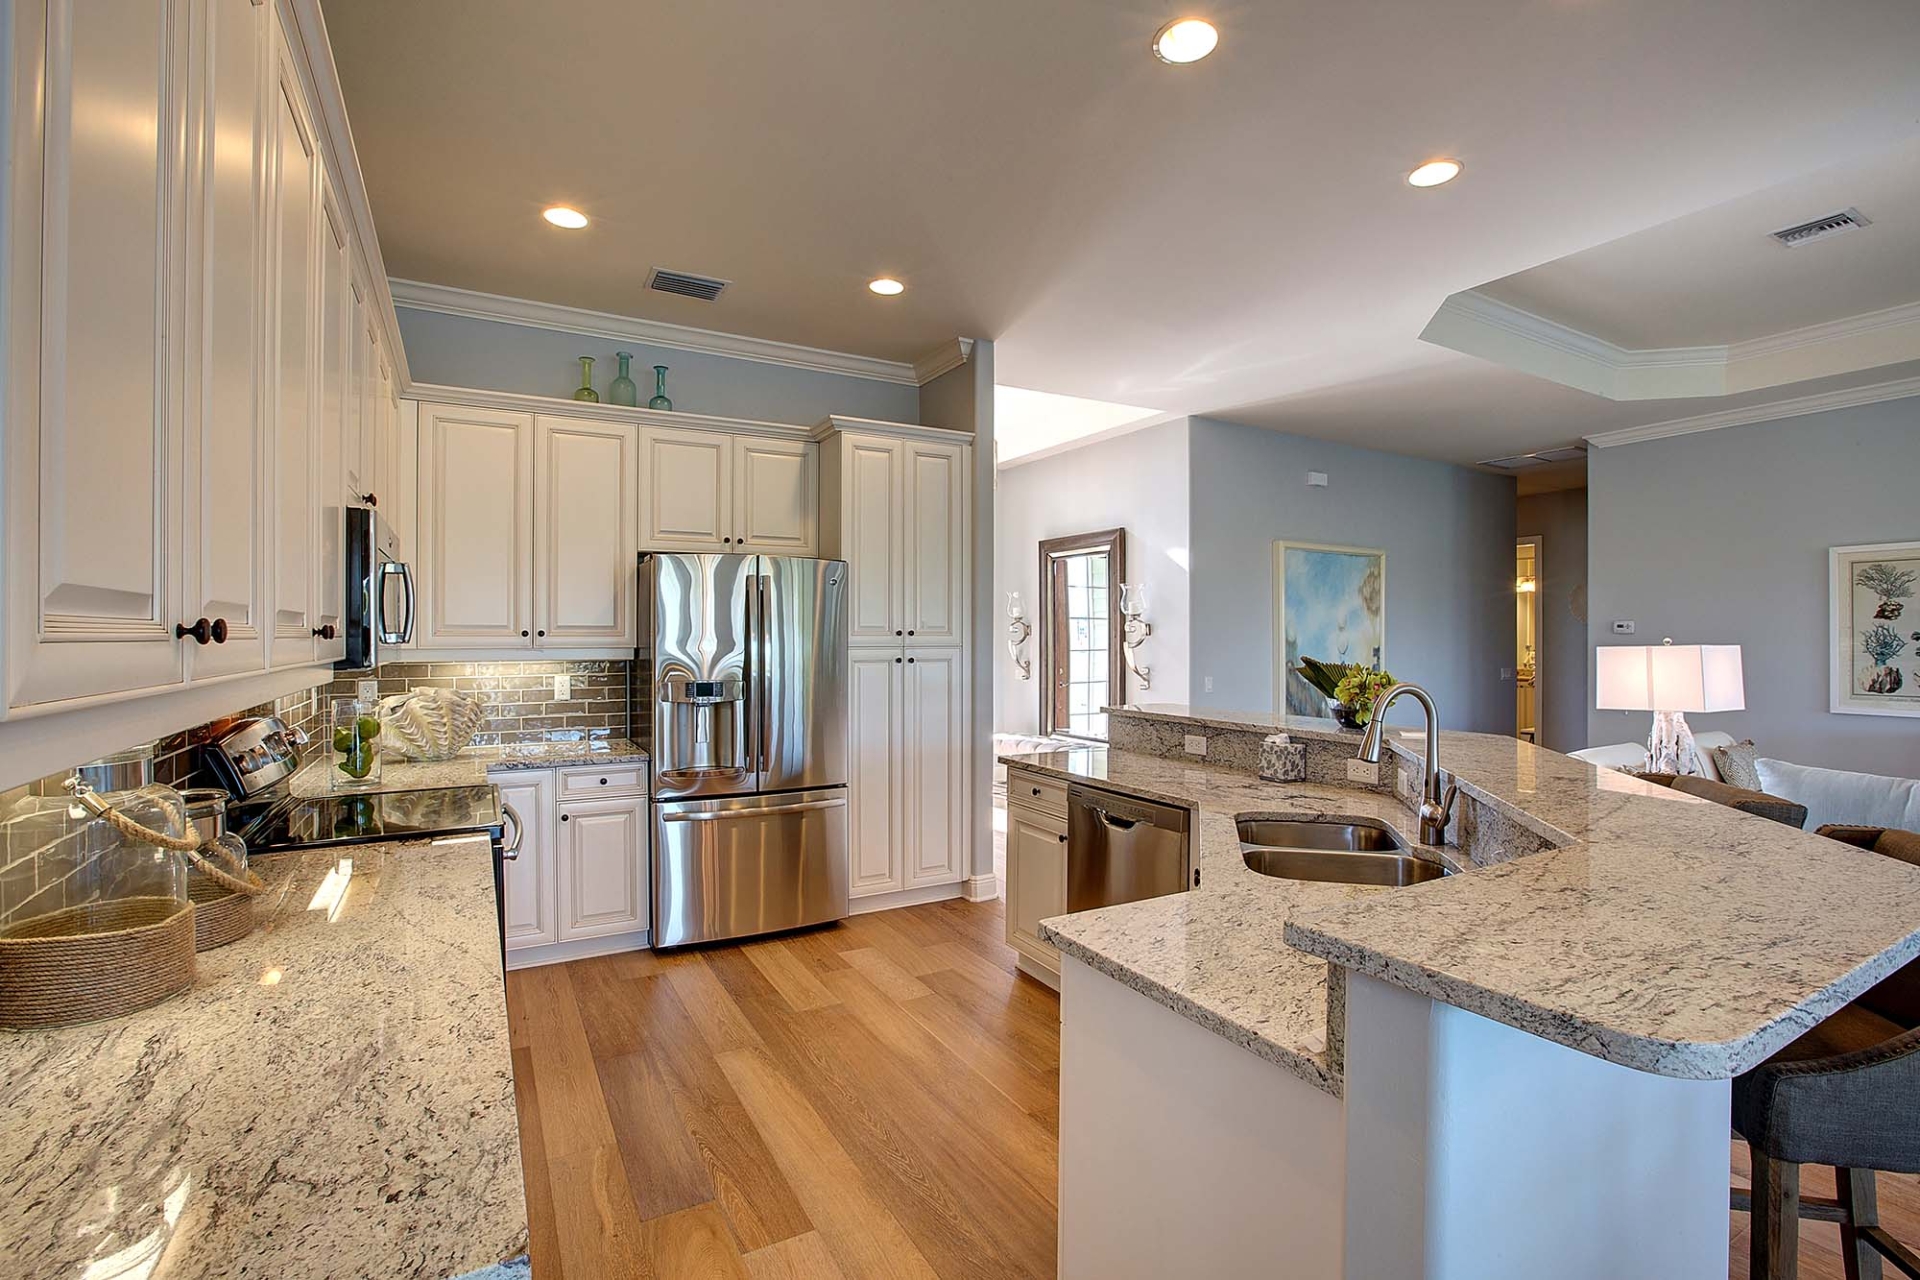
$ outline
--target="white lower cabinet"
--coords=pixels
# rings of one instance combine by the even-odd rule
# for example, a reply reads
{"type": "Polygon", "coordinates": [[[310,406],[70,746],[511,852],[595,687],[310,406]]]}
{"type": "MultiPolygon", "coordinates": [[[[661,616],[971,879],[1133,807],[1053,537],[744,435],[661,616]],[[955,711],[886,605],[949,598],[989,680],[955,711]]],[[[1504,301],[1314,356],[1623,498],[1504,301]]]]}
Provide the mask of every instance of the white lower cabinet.
{"type": "Polygon", "coordinates": [[[1057,987],[1060,961],[1056,950],[1038,936],[1039,921],[1066,913],[1066,862],[1068,826],[1063,802],[1057,811],[1053,808],[1057,788],[1026,785],[1029,777],[1021,770],[1009,769],[1006,855],[1006,937],[1028,971],[1057,987]],[[1024,802],[1029,791],[1044,792],[1039,803],[1024,802]]]}
{"type": "Polygon", "coordinates": [[[650,870],[645,768],[619,767],[503,771],[494,775],[503,803],[513,807],[523,823],[518,857],[504,865],[505,933],[510,967],[518,968],[646,945],[650,912],[650,870]]]}
{"type": "Polygon", "coordinates": [[[850,894],[855,897],[957,882],[966,875],[970,822],[967,799],[968,682],[964,649],[854,650],[849,654],[850,795],[850,894]]]}

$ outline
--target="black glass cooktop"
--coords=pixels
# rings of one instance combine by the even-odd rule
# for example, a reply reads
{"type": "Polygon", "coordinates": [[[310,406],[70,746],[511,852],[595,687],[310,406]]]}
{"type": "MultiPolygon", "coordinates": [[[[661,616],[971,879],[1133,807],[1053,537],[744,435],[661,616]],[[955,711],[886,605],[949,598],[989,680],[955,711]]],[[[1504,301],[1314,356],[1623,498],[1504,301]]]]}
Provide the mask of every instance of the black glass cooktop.
{"type": "Polygon", "coordinates": [[[229,810],[229,827],[243,839],[251,857],[315,847],[486,833],[498,843],[504,834],[498,791],[491,785],[386,793],[338,794],[302,799],[278,790],[235,805],[229,810]]]}

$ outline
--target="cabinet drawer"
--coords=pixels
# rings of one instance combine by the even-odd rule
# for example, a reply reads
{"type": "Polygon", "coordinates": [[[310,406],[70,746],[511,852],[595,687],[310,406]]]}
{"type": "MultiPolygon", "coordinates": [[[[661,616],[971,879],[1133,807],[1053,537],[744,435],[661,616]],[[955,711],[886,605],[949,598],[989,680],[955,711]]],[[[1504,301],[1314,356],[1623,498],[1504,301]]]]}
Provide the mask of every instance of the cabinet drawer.
{"type": "Polygon", "coordinates": [[[1015,766],[1009,766],[1007,789],[1008,805],[1017,805],[1055,817],[1064,822],[1067,811],[1067,784],[1063,781],[1033,773],[1015,766]]]}
{"type": "MultiPolygon", "coordinates": [[[[558,799],[573,800],[595,797],[623,795],[645,795],[647,788],[647,771],[643,764],[621,764],[598,768],[576,768],[559,771],[558,799]]],[[[1061,805],[1064,812],[1064,788],[1061,805]]]]}

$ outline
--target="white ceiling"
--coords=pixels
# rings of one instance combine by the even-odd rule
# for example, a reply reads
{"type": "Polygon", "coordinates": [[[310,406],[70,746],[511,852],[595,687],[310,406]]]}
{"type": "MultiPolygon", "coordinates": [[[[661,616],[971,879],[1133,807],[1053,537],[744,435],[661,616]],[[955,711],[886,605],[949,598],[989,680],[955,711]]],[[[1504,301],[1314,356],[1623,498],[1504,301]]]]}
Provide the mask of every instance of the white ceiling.
{"type": "Polygon", "coordinates": [[[1598,430],[1700,411],[1701,401],[1614,403],[1419,342],[1418,334],[1445,298],[1819,169],[1866,160],[1920,137],[1920,7],[1909,0],[1693,0],[1467,0],[1389,5],[1220,0],[1201,9],[1223,32],[1218,53],[1188,68],[1158,64],[1146,44],[1174,9],[1142,0],[979,0],[950,6],[846,0],[829,7],[715,0],[689,5],[501,0],[326,0],[325,7],[386,264],[396,276],[901,360],[956,334],[994,338],[1002,382],[1170,412],[1206,413],[1462,462],[1552,445],[1598,430]],[[710,273],[736,282],[711,306],[643,291],[652,265],[710,273]],[[1466,162],[1460,181],[1424,192],[1403,184],[1407,167],[1442,153],[1466,162]],[[586,233],[553,232],[536,215],[557,200],[595,217],[586,233]],[[875,299],[863,283],[884,272],[908,282],[903,298],[875,299]]]}
{"type": "Polygon", "coordinates": [[[998,466],[1033,460],[1099,439],[1105,439],[1164,421],[1169,416],[1153,409],[999,385],[995,386],[994,431],[998,466]]]}

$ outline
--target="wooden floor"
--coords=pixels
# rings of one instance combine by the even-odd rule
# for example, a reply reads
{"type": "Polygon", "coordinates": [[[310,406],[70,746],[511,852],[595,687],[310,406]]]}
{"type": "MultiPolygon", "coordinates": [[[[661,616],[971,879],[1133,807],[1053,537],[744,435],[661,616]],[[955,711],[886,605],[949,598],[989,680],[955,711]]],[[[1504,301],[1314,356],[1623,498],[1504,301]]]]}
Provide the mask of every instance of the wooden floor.
{"type": "MultiPolygon", "coordinates": [[[[873,915],[783,939],[660,956],[644,952],[515,972],[507,980],[535,1280],[738,1277],[754,1280],[857,1280],[865,1276],[966,1278],[1054,1275],[1059,1007],[1052,991],[1014,971],[1000,904],[953,901],[873,915]]],[[[1920,1180],[1881,1176],[1882,1221],[1897,1238],[1920,1243],[1920,1180]]],[[[1800,1273],[1808,1280],[1841,1280],[1837,1226],[1803,1223],[1800,1273]]],[[[1731,1215],[1731,1278],[1747,1276],[1747,1216],[1731,1215]]],[[[1832,1195],[1831,1172],[1809,1168],[1806,1193],[1832,1195]]],[[[1733,1144],[1734,1181],[1745,1186],[1745,1144],[1733,1144]]]]}

